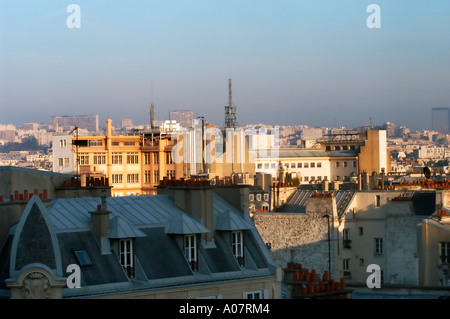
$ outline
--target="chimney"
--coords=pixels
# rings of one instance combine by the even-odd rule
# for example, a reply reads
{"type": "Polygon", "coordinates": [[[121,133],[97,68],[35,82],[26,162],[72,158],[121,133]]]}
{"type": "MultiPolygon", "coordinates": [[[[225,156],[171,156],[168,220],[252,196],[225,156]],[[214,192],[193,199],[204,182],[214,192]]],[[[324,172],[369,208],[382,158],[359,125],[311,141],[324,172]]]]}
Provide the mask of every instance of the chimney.
{"type": "Polygon", "coordinates": [[[110,215],[111,211],[107,210],[106,193],[103,189],[102,191],[101,202],[102,203],[97,206],[97,210],[89,212],[90,214],[90,218],[92,230],[97,241],[100,247],[103,254],[108,254],[110,253],[108,236],[109,232],[110,224],[110,215]]]}
{"type": "Polygon", "coordinates": [[[322,190],[328,192],[329,190],[329,182],[326,177],[322,182],[322,190]]]}
{"type": "Polygon", "coordinates": [[[223,184],[221,185],[217,185],[214,187],[214,191],[223,198],[244,214],[249,214],[249,185],[241,184],[231,184],[227,185],[223,184]]]}

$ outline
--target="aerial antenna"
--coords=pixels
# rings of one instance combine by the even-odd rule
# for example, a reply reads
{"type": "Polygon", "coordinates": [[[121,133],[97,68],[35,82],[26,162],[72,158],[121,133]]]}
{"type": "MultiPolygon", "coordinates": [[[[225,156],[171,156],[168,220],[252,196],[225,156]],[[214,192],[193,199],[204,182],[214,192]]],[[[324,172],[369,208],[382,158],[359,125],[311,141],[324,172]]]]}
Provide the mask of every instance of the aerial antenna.
{"type": "Polygon", "coordinates": [[[225,128],[236,128],[238,127],[237,120],[236,107],[233,103],[232,98],[232,83],[231,76],[228,81],[229,99],[228,104],[225,108],[225,128]]]}
{"type": "Polygon", "coordinates": [[[151,83],[151,98],[150,115],[150,120],[151,130],[153,133],[155,126],[155,110],[153,100],[153,80],[151,83]]]}

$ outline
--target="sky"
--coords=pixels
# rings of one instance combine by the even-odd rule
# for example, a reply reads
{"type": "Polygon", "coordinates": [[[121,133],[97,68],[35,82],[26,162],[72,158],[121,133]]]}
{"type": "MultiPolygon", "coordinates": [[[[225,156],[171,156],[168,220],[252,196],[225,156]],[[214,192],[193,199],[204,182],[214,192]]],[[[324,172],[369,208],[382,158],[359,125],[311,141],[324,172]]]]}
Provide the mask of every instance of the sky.
{"type": "Polygon", "coordinates": [[[154,103],[156,120],[168,120],[170,110],[191,110],[211,123],[221,126],[225,120],[224,106],[228,104],[228,79],[232,78],[232,101],[236,106],[238,124],[305,125],[312,127],[357,127],[363,125],[383,125],[386,121],[415,130],[431,129],[431,108],[450,106],[450,0],[401,0],[391,1],[373,0],[230,0],[226,1],[210,0],[70,0],[32,1],[0,0],[0,123],[18,125],[29,122],[48,123],[51,115],[99,115],[100,127],[110,117],[117,126],[123,118],[131,118],[135,125],[150,123],[149,108],[154,103]],[[71,4],[76,4],[80,10],[71,10],[71,4]],[[377,4],[376,10],[369,10],[371,4],[377,4]]]}

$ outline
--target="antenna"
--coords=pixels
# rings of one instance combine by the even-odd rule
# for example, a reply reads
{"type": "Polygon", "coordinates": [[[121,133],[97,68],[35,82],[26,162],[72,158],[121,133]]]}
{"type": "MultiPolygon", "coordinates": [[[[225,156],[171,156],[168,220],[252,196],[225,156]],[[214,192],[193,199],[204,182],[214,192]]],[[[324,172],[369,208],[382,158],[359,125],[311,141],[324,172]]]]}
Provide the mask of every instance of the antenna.
{"type": "Polygon", "coordinates": [[[155,126],[155,119],[154,114],[155,116],[155,110],[153,102],[153,80],[151,83],[151,98],[150,115],[150,120],[151,130],[153,133],[155,126]]]}
{"type": "Polygon", "coordinates": [[[237,121],[236,106],[233,104],[232,99],[232,82],[231,78],[229,78],[228,83],[229,95],[229,99],[228,104],[225,108],[225,127],[228,128],[237,128],[238,126],[237,121]]]}

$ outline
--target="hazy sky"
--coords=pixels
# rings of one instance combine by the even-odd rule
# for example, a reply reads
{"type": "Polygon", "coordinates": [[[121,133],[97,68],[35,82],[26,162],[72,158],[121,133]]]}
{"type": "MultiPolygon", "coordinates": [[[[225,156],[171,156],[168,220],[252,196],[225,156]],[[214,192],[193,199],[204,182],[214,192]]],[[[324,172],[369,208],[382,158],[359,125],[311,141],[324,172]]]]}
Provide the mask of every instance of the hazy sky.
{"type": "Polygon", "coordinates": [[[431,129],[431,107],[450,107],[450,0],[428,1],[404,0],[375,1],[353,0],[331,1],[311,0],[188,0],[126,1],[110,0],[32,1],[0,0],[0,123],[19,125],[26,122],[48,123],[49,115],[98,115],[102,127],[108,117],[117,125],[122,118],[131,118],[135,124],[149,124],[149,106],[153,101],[157,120],[168,119],[170,110],[194,110],[196,114],[217,125],[224,124],[224,107],[228,102],[228,78],[232,77],[233,97],[239,124],[265,124],[354,127],[366,124],[380,125],[388,121],[415,129],[431,129]],[[369,28],[366,20],[375,11],[367,12],[369,4],[379,5],[381,28],[369,28]],[[79,20],[73,19],[75,11],[66,12],[69,4],[77,4],[80,9],[79,20]],[[79,28],[69,28],[68,24],[79,22],[79,28]]]}

